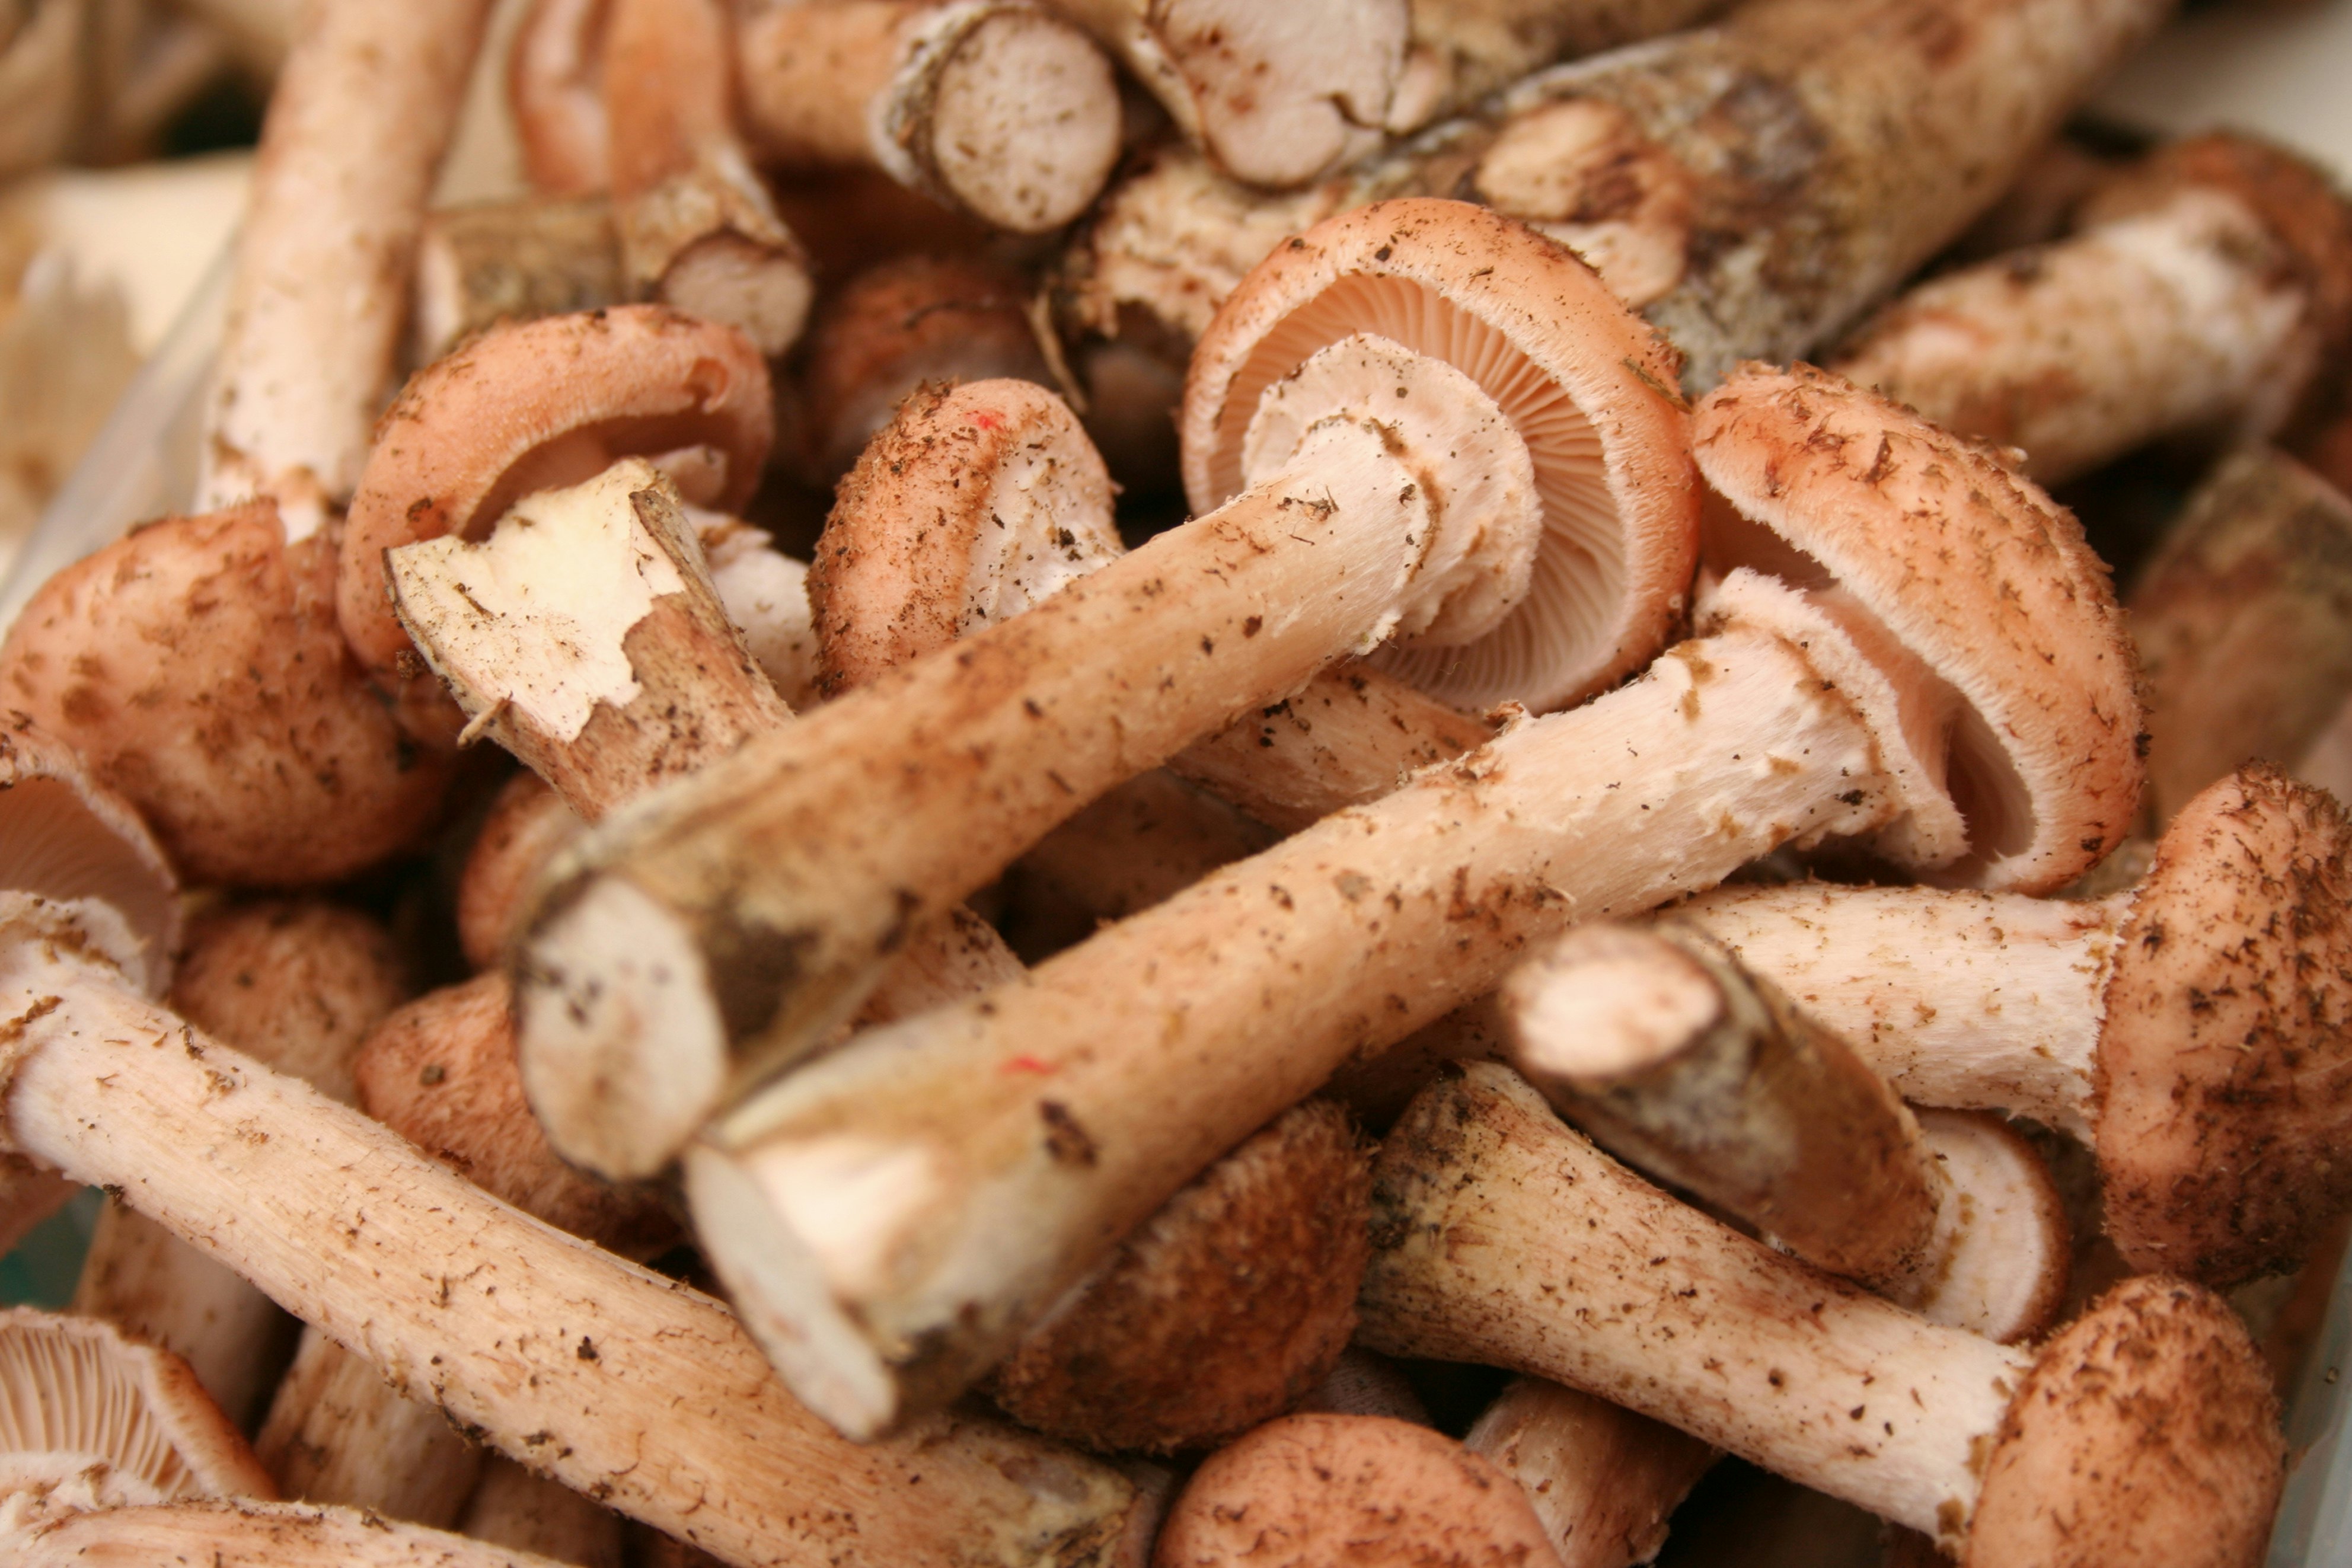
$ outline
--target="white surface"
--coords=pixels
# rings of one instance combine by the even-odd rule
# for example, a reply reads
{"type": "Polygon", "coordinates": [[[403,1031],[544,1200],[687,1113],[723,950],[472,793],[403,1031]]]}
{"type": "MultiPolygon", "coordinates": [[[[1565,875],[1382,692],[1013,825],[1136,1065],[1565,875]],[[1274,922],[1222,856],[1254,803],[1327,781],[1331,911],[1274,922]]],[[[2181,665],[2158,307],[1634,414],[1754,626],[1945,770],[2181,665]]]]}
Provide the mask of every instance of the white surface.
{"type": "Polygon", "coordinates": [[[2313,4],[2272,10],[2248,4],[2222,5],[2178,21],[2122,70],[2091,107],[2101,117],[2155,131],[2181,133],[2223,126],[2255,131],[2294,146],[2329,166],[2338,180],[2352,183],[2352,0],[2320,0],[2313,4]]]}

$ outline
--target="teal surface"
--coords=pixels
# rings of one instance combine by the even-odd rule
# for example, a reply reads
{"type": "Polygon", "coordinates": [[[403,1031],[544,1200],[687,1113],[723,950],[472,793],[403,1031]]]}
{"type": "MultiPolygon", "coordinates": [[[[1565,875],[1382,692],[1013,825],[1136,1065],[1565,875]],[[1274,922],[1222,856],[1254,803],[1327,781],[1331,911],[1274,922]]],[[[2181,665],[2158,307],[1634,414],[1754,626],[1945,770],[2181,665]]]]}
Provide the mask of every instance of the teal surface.
{"type": "Polygon", "coordinates": [[[79,1194],[64,1208],[30,1232],[15,1250],[0,1260],[0,1306],[28,1305],[58,1310],[69,1303],[103,1199],[92,1187],[79,1194]]]}

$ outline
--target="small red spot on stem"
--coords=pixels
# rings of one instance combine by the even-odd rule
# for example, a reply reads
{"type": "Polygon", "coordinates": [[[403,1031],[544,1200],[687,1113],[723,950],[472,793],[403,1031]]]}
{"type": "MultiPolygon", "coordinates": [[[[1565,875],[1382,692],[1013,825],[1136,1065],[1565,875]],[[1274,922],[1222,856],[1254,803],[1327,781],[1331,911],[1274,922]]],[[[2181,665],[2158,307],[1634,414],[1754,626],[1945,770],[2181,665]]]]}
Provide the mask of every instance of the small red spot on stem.
{"type": "Polygon", "coordinates": [[[1052,1064],[1029,1055],[1021,1055],[1010,1059],[1004,1063],[1001,1071],[1007,1072],[1024,1072],[1044,1075],[1053,1074],[1058,1070],[1052,1064]]]}

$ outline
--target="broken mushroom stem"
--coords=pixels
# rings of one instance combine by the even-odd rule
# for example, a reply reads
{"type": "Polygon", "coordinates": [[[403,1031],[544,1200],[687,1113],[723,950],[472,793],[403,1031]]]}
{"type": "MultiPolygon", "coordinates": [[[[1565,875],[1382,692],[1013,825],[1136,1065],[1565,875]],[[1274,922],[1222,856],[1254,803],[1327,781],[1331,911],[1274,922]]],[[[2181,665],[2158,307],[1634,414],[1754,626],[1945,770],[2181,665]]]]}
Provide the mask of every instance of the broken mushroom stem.
{"type": "Polygon", "coordinates": [[[1564,1568],[1627,1568],[1654,1560],[1666,1538],[1669,1516],[1719,1455],[1707,1444],[1624,1407],[1542,1378],[1522,1376],[1512,1379],[1465,1435],[1464,1445],[1519,1483],[1564,1568]]]}
{"type": "Polygon", "coordinates": [[[1476,1361],[1566,1383],[1624,1404],[1789,1478],[1925,1533],[1971,1565],[2028,1561],[2062,1549],[2080,1561],[2134,1561],[2147,1553],[2243,1568],[2259,1560],[2282,1479],[2283,1444],[2266,1375],[2243,1330],[2218,1297],[2178,1280],[2128,1280],[2034,1352],[1926,1321],[1740,1236],[1638,1179],[1559,1122],[1532,1088],[1499,1063],[1477,1063],[1424,1091],[1385,1143],[1375,1170],[1375,1257],[1363,1301],[1365,1342],[1390,1354],[1476,1361]]]}
{"type": "Polygon", "coordinates": [[[255,1438],[256,1452],[286,1497],[317,1504],[354,1508],[440,1530],[454,1525],[478,1479],[484,1450],[455,1426],[430,1394],[390,1381],[365,1355],[348,1349],[323,1328],[306,1325],[255,1438]]]}
{"type": "Polygon", "coordinates": [[[1687,1190],[1804,1261],[1860,1282],[1928,1318],[2009,1343],[2038,1333],[2063,1300],[2071,1249],[2055,1187],[2024,1143],[1986,1130],[1952,1154],[1853,1050],[1700,930],[1669,920],[1645,929],[1595,923],[1571,930],[1516,969],[1499,992],[1516,1066],[1559,1111],[1621,1157],[1667,1184],[1687,1190]]]}

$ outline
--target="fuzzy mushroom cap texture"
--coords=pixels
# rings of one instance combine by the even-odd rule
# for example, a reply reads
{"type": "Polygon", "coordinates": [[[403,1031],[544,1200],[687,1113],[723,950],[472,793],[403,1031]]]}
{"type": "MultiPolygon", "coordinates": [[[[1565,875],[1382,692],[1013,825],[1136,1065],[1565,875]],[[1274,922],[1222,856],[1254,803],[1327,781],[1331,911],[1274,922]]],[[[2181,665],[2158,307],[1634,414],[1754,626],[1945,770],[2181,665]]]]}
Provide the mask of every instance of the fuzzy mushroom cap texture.
{"type": "Polygon", "coordinates": [[[1343,1108],[1318,1099],[1296,1107],[1246,1141],[1170,1200],[1099,1272],[999,1365],[992,1390],[999,1404],[1024,1425],[1098,1449],[1164,1452],[1214,1445],[1289,1409],[1311,1394],[1335,1365],[1355,1325],[1354,1301],[1369,1259],[1370,1164],[1343,1108]]]}
{"type": "Polygon", "coordinates": [[[383,1020],[362,1047],[355,1068],[361,1105],[367,1113],[493,1195],[548,1223],[626,1256],[650,1257],[676,1239],[677,1226],[656,1197],[644,1190],[614,1187],[563,1164],[547,1142],[525,1099],[516,1054],[510,980],[501,970],[430,993],[383,1020]]]}
{"type": "Polygon", "coordinates": [[[1198,1568],[1246,1563],[1252,1568],[1306,1568],[1343,1562],[1352,1568],[1545,1568],[1559,1562],[1521,1486],[1490,1461],[1428,1427],[1380,1416],[1296,1415],[1265,1425],[1210,1458],[1192,1477],[1163,1522],[1153,1568],[1198,1568]]]}
{"type": "Polygon", "coordinates": [[[95,780],[73,751],[21,713],[0,714],[0,887],[59,902],[93,900],[112,909],[121,919],[126,946],[114,957],[130,983],[151,995],[160,995],[169,984],[183,937],[179,883],[166,856],[131,804],[95,780]]]}
{"type": "Polygon", "coordinates": [[[1909,737],[1919,756],[1944,756],[1942,787],[1966,827],[1966,849],[1955,862],[1922,867],[1941,883],[2042,894],[2067,884],[2126,836],[2143,777],[2137,747],[2143,723],[2135,667],[2106,569],[2086,544],[2077,519],[1979,446],[1844,380],[1805,365],[1788,371],[1749,363],[1698,402],[1693,426],[1698,463],[1710,486],[1743,517],[1773,535],[1771,569],[1801,589],[1838,589],[1869,640],[1891,637],[1953,695],[1937,733],[1909,737]]]}
{"type": "Polygon", "coordinates": [[[2240,1321],[2218,1296],[2177,1279],[2144,1275],[2120,1282],[2044,1346],[2009,1406],[1992,1449],[1961,1559],[1963,1568],[2086,1568],[2126,1563],[2164,1563],[2168,1568],[2251,1568],[2261,1560],[2283,1484],[2284,1448],[2270,1376],[2240,1321]]]}
{"type": "Polygon", "coordinates": [[[2109,1232],[2133,1268],[2193,1277],[2218,1287],[2297,1265],[2321,1228],[2352,1204],[2352,821],[2334,798],[2257,763],[2200,791],[2168,827],[2119,936],[2094,1076],[2094,1121],[2109,1232]]]}
{"type": "Polygon", "coordinates": [[[49,1511],[162,1502],[182,1498],[276,1497],[275,1486],[241,1437],[177,1354],[129,1340],[103,1321],[19,1308],[0,1312],[0,1531],[26,1505],[49,1511]]]}
{"type": "Polygon", "coordinates": [[[192,922],[187,946],[170,994],[171,1009],[198,1029],[276,1069],[302,1078],[330,1097],[349,1104],[356,1098],[351,1060],[368,1030],[410,995],[407,966],[389,930],[360,911],[314,899],[256,901],[209,910],[192,922]]]}
{"type": "Polygon", "coordinates": [[[623,456],[646,455],[672,475],[687,502],[739,511],[758,485],[773,434],[772,393],[766,364],[750,340],[733,329],[653,305],[634,305],[541,319],[492,330],[418,372],[381,420],[345,523],[337,602],[343,632],[361,662],[381,677],[394,672],[411,642],[393,612],[383,555],[391,548],[446,535],[478,538],[523,496],[592,479],[623,456]]]}
{"type": "Polygon", "coordinates": [[[30,601],[0,646],[0,700],[19,707],[79,752],[94,776],[130,800],[191,881],[264,887],[304,886],[341,879],[409,846],[434,823],[449,773],[445,762],[417,754],[345,649],[336,616],[336,544],[326,533],[288,546],[273,504],[266,501],[150,524],[57,574],[30,601]]]}
{"type": "Polygon", "coordinates": [[[842,484],[810,571],[809,594],[820,643],[820,687],[830,695],[849,689],[984,625],[1015,613],[1118,556],[1124,550],[1113,519],[1114,487],[1099,455],[1063,400],[1033,382],[1001,378],[917,392],[867,446],[842,484]]]}
{"type": "Polygon", "coordinates": [[[487,969],[501,961],[511,937],[520,931],[541,873],[559,852],[587,830],[587,825],[539,776],[523,769],[501,788],[469,852],[457,894],[456,915],[461,950],[476,970],[487,969]]]}
{"type": "Polygon", "coordinates": [[[1528,595],[1492,632],[1465,645],[1384,647],[1374,661],[1443,699],[1474,710],[1509,699],[1540,711],[1568,706],[1635,671],[1654,653],[1681,613],[1696,553],[1699,488],[1691,464],[1677,356],[1570,251],[1524,225],[1468,204],[1428,198],[1377,203],[1331,219],[1275,248],[1230,295],[1195,349],[1180,415],[1185,485],[1193,509],[1205,514],[1244,488],[1244,447],[1262,395],[1330,345],[1370,333],[1454,367],[1495,402],[1533,458],[1543,528],[1528,595]]]}

